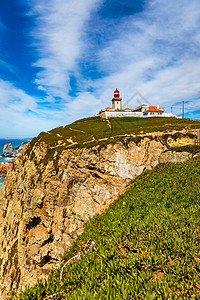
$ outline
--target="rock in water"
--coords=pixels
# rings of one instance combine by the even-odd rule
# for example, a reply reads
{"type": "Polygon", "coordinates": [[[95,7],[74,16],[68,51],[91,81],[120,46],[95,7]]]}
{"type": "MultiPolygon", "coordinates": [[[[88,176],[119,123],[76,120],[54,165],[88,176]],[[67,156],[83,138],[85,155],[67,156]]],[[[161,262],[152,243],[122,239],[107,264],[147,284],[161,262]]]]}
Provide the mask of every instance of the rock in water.
{"type": "Polygon", "coordinates": [[[8,144],[7,142],[4,146],[2,156],[7,157],[15,157],[17,154],[16,148],[15,150],[10,142],[8,144]]]}
{"type": "Polygon", "coordinates": [[[26,146],[27,146],[29,142],[22,142],[18,148],[17,151],[18,149],[18,153],[19,153],[23,150],[24,150],[26,146]]]}
{"type": "Polygon", "coordinates": [[[28,144],[30,142],[22,142],[17,148],[13,148],[12,144],[9,142],[4,145],[4,147],[3,151],[2,156],[7,157],[12,157],[10,158],[14,157],[13,158],[19,155],[20,152],[25,149],[25,148],[28,144]]]}

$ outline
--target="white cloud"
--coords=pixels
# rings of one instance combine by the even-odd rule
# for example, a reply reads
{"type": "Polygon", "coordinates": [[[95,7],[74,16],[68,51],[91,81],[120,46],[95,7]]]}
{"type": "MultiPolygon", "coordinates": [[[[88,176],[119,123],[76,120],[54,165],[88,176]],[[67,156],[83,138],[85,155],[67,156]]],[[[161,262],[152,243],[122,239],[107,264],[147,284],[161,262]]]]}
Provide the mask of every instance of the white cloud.
{"type": "Polygon", "coordinates": [[[69,82],[70,72],[76,72],[78,59],[81,57],[84,43],[82,39],[85,25],[90,16],[91,11],[95,9],[100,1],[101,0],[84,0],[77,2],[73,0],[63,1],[65,0],[55,0],[41,1],[37,0],[35,1],[31,1],[32,7],[31,13],[36,17],[36,28],[33,30],[32,35],[35,40],[35,44],[39,57],[38,61],[33,65],[42,69],[37,75],[35,82],[39,87],[41,89],[45,89],[47,93],[55,97],[59,97],[66,99],[70,87],[69,82]]]}
{"type": "Polygon", "coordinates": [[[7,108],[18,111],[25,112],[29,109],[34,110],[36,107],[36,103],[34,98],[28,95],[22,90],[18,89],[15,87],[10,83],[0,79],[0,97],[1,107],[7,108]]]}
{"type": "MultiPolygon", "coordinates": [[[[29,3],[30,10],[29,14],[34,20],[35,26],[30,34],[32,38],[32,49],[37,51],[38,59],[33,66],[41,68],[35,78],[35,83],[39,90],[46,93],[46,98],[34,98],[24,91],[17,88],[11,83],[0,80],[0,101],[1,105],[0,120],[0,126],[4,126],[6,137],[11,131],[14,136],[19,136],[19,132],[23,135],[34,135],[51,128],[73,121],[82,117],[92,116],[100,109],[110,105],[110,101],[113,95],[113,90],[117,87],[120,91],[125,103],[138,89],[150,103],[168,107],[183,100],[186,102],[186,109],[193,111],[199,109],[200,77],[200,55],[199,51],[200,41],[200,4],[198,0],[175,0],[147,0],[143,12],[119,19],[107,34],[107,24],[100,18],[96,18],[97,12],[103,2],[106,6],[105,0],[82,0],[77,3],[73,0],[23,0],[29,3]],[[70,76],[75,77],[77,87],[76,97],[71,96],[70,76]],[[103,44],[93,34],[99,30],[106,36],[103,44]],[[87,66],[99,74],[94,78],[87,74],[87,66]],[[92,18],[94,18],[92,24],[99,22],[96,30],[89,27],[92,18]],[[115,34],[110,38],[112,30],[115,34]]],[[[133,99],[129,106],[138,105],[137,100],[133,99]]],[[[113,26],[111,21],[108,25],[113,26]]]]}
{"type": "MultiPolygon", "coordinates": [[[[98,45],[98,41],[91,40],[90,34],[94,29],[87,27],[89,19],[93,17],[93,11],[99,7],[103,0],[83,0],[78,4],[72,0],[68,1],[60,0],[40,1],[31,1],[32,7],[31,13],[36,17],[36,26],[32,34],[40,58],[34,65],[41,68],[35,81],[39,89],[46,90],[52,103],[55,97],[60,97],[63,104],[63,113],[66,114],[66,119],[71,121],[84,115],[93,114],[100,109],[110,104],[114,88],[118,87],[125,98],[130,98],[138,89],[152,104],[171,105],[178,101],[191,99],[199,93],[199,87],[198,82],[200,66],[199,53],[200,3],[196,0],[168,1],[156,0],[147,2],[143,12],[120,20],[113,30],[116,34],[103,45],[98,45]],[[107,74],[98,79],[85,79],[78,64],[82,58],[85,65],[90,64],[100,72],[107,74]],[[69,96],[70,86],[70,75],[75,75],[78,87],[82,90],[75,99],[69,96]],[[88,47],[88,41],[93,43],[92,48],[88,47]],[[88,89],[93,89],[92,93],[88,93],[88,89]],[[94,53],[94,48],[95,42],[97,46],[94,53]]],[[[102,29],[106,37],[106,24],[102,24],[102,29]]],[[[131,106],[136,105],[133,98],[131,106]]],[[[62,112],[57,113],[62,119],[62,112]]],[[[101,24],[96,25],[100,30],[101,24]]]]}
{"type": "Polygon", "coordinates": [[[86,93],[81,93],[74,99],[65,105],[65,107],[64,111],[66,112],[68,120],[73,121],[80,118],[93,116],[92,115],[92,112],[97,111],[98,111],[98,108],[101,107],[101,103],[99,99],[98,101],[95,96],[92,94],[88,92],[84,92],[86,93]]]}
{"type": "MultiPolygon", "coordinates": [[[[113,39],[107,47],[99,51],[99,69],[108,71],[110,75],[90,84],[104,91],[105,100],[110,92],[111,93],[109,86],[115,88],[115,86],[119,87],[122,93],[130,98],[138,89],[150,102],[167,105],[171,105],[181,100],[188,100],[198,95],[200,91],[199,79],[200,73],[199,37],[200,19],[200,3],[195,0],[189,2],[185,0],[181,1],[159,1],[150,2],[150,4],[145,11],[136,17],[130,18],[121,27],[121,31],[117,38],[113,39]]],[[[132,102],[132,106],[137,103],[132,102]]]]}
{"type": "Polygon", "coordinates": [[[15,68],[10,64],[7,62],[1,59],[0,60],[0,67],[3,69],[7,69],[8,71],[16,76],[15,68]]]}
{"type": "Polygon", "coordinates": [[[0,80],[0,108],[1,106],[0,115],[0,120],[1,138],[12,137],[18,137],[16,138],[24,137],[32,137],[38,135],[42,131],[58,126],[58,121],[53,120],[50,116],[53,116],[53,110],[52,112],[39,108],[36,101],[37,99],[27,94],[22,90],[17,88],[9,82],[3,81],[5,80],[0,80]]]}

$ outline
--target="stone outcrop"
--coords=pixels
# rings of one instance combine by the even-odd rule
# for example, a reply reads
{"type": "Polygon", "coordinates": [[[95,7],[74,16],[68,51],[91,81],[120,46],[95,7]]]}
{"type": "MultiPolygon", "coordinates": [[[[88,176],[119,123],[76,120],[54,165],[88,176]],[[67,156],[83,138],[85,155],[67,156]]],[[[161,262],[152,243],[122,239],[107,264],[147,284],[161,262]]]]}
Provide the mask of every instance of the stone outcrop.
{"type": "Polygon", "coordinates": [[[173,147],[178,147],[187,145],[195,143],[194,142],[194,138],[192,138],[188,136],[184,136],[174,139],[174,138],[169,136],[167,140],[167,142],[168,146],[173,147]]]}
{"type": "Polygon", "coordinates": [[[21,151],[25,149],[25,147],[30,143],[28,142],[22,142],[18,148],[17,149],[18,153],[22,152],[21,151]]]}
{"type": "Polygon", "coordinates": [[[52,159],[47,160],[48,145],[39,141],[32,145],[28,145],[21,156],[16,158],[14,164],[10,167],[5,181],[0,192],[0,234],[1,238],[0,249],[0,298],[5,299],[9,290],[20,291],[27,284],[34,284],[38,277],[43,278],[47,277],[49,270],[59,264],[59,254],[63,254],[83,230],[85,222],[94,215],[99,212],[107,199],[122,192],[129,182],[144,170],[153,168],[160,162],[164,163],[169,161],[178,162],[189,159],[191,154],[184,152],[173,152],[168,149],[166,144],[159,139],[153,139],[149,137],[145,137],[139,142],[130,141],[126,143],[118,142],[101,147],[100,145],[89,148],[66,149],[59,155],[56,148],[52,159]]]}
{"type": "Polygon", "coordinates": [[[12,144],[9,142],[5,144],[3,149],[3,153],[0,155],[4,157],[9,157],[14,158],[18,155],[19,155],[21,151],[25,149],[25,148],[28,144],[30,142],[22,142],[19,147],[15,148],[13,148],[12,144]]]}
{"type": "Polygon", "coordinates": [[[9,143],[11,142],[7,143],[4,145],[3,152],[1,155],[4,157],[15,157],[17,154],[17,150],[14,148],[13,147],[11,143],[9,143]]]}

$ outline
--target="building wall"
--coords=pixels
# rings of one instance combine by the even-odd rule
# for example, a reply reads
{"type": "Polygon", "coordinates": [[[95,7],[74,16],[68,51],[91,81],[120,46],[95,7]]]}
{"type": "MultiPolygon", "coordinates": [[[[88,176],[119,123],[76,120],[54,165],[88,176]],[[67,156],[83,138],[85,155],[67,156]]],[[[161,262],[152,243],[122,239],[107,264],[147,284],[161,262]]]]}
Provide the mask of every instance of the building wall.
{"type": "Polygon", "coordinates": [[[111,117],[143,117],[143,114],[140,112],[133,112],[117,111],[109,112],[111,111],[107,111],[106,110],[105,115],[101,116],[104,117],[108,118],[111,117]]]}
{"type": "Polygon", "coordinates": [[[149,112],[145,115],[142,116],[145,117],[176,117],[171,113],[166,113],[162,112],[162,114],[158,114],[158,112],[149,112]]]}
{"type": "Polygon", "coordinates": [[[144,106],[146,107],[141,107],[137,109],[132,110],[135,112],[143,112],[149,108],[149,106],[144,106]]]}
{"type": "Polygon", "coordinates": [[[100,117],[106,118],[115,117],[174,117],[178,118],[171,113],[162,113],[162,115],[158,115],[157,111],[156,113],[155,111],[153,116],[153,113],[151,116],[149,111],[147,115],[143,115],[143,113],[141,112],[137,112],[121,111],[105,111],[100,114],[100,117]]]}
{"type": "Polygon", "coordinates": [[[142,112],[142,108],[137,108],[139,109],[134,109],[134,112],[142,112]]]}
{"type": "Polygon", "coordinates": [[[121,99],[117,100],[119,99],[114,99],[116,100],[112,100],[112,108],[121,110],[122,109],[121,104],[121,99]]]}

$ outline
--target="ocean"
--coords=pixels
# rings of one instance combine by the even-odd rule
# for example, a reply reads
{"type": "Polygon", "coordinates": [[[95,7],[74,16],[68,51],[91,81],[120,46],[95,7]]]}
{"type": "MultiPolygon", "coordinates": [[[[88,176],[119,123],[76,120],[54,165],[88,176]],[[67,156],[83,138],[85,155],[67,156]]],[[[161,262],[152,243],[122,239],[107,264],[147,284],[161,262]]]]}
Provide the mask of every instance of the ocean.
{"type": "MultiPolygon", "coordinates": [[[[9,142],[10,142],[14,148],[18,147],[22,142],[30,141],[32,139],[0,139],[0,163],[9,163],[7,162],[13,158],[9,158],[3,157],[1,155],[3,151],[4,145],[9,142]]],[[[0,175],[0,189],[5,179],[5,177],[0,175]]]]}

